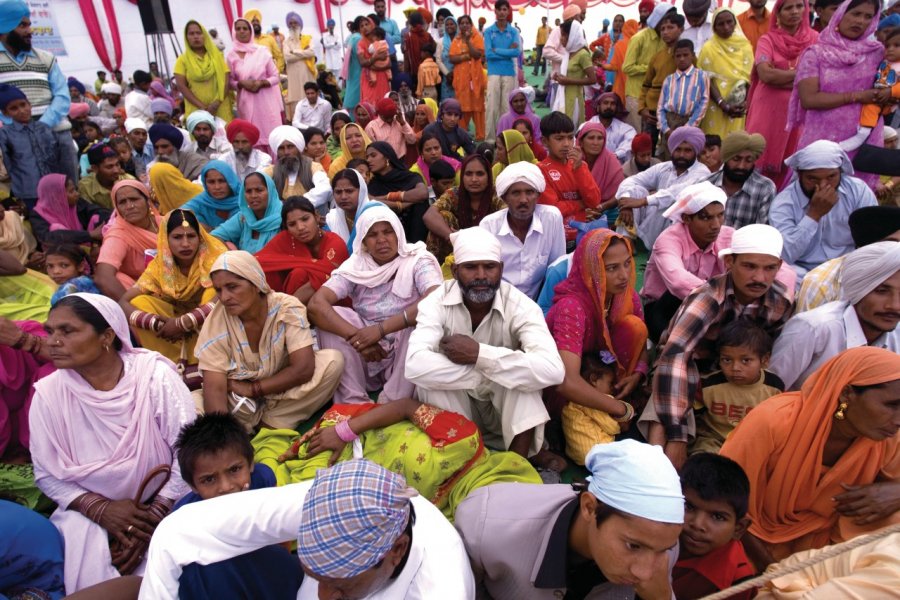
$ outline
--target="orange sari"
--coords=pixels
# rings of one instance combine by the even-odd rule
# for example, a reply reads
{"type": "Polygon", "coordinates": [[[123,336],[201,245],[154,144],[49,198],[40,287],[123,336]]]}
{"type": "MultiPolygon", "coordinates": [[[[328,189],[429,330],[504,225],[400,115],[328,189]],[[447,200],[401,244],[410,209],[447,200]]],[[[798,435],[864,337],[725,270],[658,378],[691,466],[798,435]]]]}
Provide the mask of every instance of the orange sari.
{"type": "Polygon", "coordinates": [[[611,70],[615,72],[615,77],[612,91],[618,95],[624,107],[625,99],[625,87],[627,76],[622,70],[627,49],[628,44],[631,38],[639,30],[639,23],[633,20],[629,20],[624,23],[622,30],[622,38],[615,43],[613,57],[610,63],[611,70]]]}
{"type": "MultiPolygon", "coordinates": [[[[900,519],[900,512],[866,526],[856,525],[851,517],[842,517],[836,512],[833,497],[845,491],[841,484],[864,486],[877,481],[900,480],[900,434],[881,441],[859,437],[830,468],[822,464],[823,452],[831,430],[842,390],[849,385],[866,386],[900,380],[900,355],[883,349],[863,346],[845,351],[830,360],[808,379],[799,391],[782,394],[765,401],[746,416],[727,439],[720,453],[738,462],[746,472],[751,484],[749,515],[751,519],[750,532],[765,542],[776,561],[798,551],[818,548],[884,527],[900,519]]],[[[847,410],[854,411],[851,403],[847,410]]]]}
{"type": "MultiPolygon", "coordinates": [[[[462,113],[472,113],[485,112],[485,98],[487,82],[481,59],[470,59],[470,60],[455,64],[453,74],[453,86],[456,98],[460,102],[462,113]]],[[[452,42],[450,49],[450,56],[468,54],[468,47],[458,34],[452,42]]],[[[483,36],[476,30],[472,31],[472,45],[484,55],[484,43],[483,36]]]]}

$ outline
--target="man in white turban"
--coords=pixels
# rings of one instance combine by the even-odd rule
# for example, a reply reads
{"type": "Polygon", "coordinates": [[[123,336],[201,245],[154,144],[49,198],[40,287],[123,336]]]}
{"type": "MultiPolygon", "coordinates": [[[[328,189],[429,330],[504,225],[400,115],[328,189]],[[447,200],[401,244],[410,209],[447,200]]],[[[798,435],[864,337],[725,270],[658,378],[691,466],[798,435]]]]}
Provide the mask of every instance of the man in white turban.
{"type": "Polygon", "coordinates": [[[418,304],[417,324],[409,339],[405,375],[417,387],[420,402],[463,414],[478,425],[486,445],[495,450],[509,450],[526,457],[534,456],[542,450],[544,424],[550,419],[541,397],[543,389],[560,384],[564,376],[563,365],[540,309],[534,301],[502,279],[504,268],[500,243],[494,235],[482,228],[474,227],[451,234],[455,262],[452,267],[454,279],[447,281],[418,304]]]}
{"type": "Polygon", "coordinates": [[[506,167],[497,178],[495,185],[497,194],[505,201],[507,208],[488,215],[481,221],[480,226],[495,235],[500,244],[503,267],[503,279],[532,299],[538,298],[548,265],[565,254],[565,235],[561,212],[555,207],[537,204],[538,198],[546,186],[543,174],[536,165],[526,162],[517,162],[506,167]]]}
{"type": "Polygon", "coordinates": [[[457,507],[454,523],[470,556],[477,586],[496,600],[510,600],[569,597],[567,590],[577,597],[606,598],[671,598],[670,570],[678,558],[677,542],[684,518],[684,501],[678,475],[660,448],[632,440],[595,445],[586,456],[585,465],[591,473],[586,491],[577,492],[568,484],[540,485],[498,483],[475,490],[457,507]],[[640,549],[630,550],[624,545],[624,539],[640,549]],[[577,581],[577,590],[566,588],[577,581]]]}
{"type": "Polygon", "coordinates": [[[274,179],[281,200],[294,196],[306,196],[316,208],[325,207],[331,198],[331,189],[327,174],[322,166],[303,153],[306,145],[304,136],[296,127],[289,125],[282,125],[273,129],[269,135],[269,146],[276,154],[276,162],[260,170],[274,179]]]}
{"type": "Polygon", "coordinates": [[[99,116],[110,119],[114,119],[116,110],[120,108],[124,110],[125,106],[123,95],[123,89],[118,83],[106,82],[101,87],[101,99],[98,104],[99,116]]]}
{"type": "Polygon", "coordinates": [[[801,278],[809,271],[829,260],[848,253],[855,248],[848,224],[849,215],[858,208],[877,205],[877,201],[872,191],[864,182],[853,176],[853,168],[847,155],[835,142],[819,140],[790,156],[784,163],[794,171],[794,178],[790,185],[778,194],[773,201],[769,214],[769,223],[780,231],[784,239],[783,259],[794,267],[801,278]]]}
{"type": "Polygon", "coordinates": [[[798,390],[807,378],[829,359],[847,349],[866,345],[885,348],[894,352],[900,351],[900,332],[896,329],[900,318],[900,242],[882,241],[859,248],[844,258],[841,275],[841,300],[828,303],[797,315],[789,320],[775,343],[771,361],[771,370],[782,379],[787,389],[798,390]]]}

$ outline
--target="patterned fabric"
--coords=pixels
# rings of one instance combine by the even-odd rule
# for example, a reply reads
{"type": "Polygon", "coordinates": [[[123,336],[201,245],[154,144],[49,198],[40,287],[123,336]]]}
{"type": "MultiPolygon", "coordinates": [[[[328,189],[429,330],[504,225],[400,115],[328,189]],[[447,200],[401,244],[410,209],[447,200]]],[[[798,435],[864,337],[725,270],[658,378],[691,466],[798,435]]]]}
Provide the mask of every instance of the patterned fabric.
{"type": "Polygon", "coordinates": [[[49,74],[56,64],[56,60],[53,54],[33,47],[31,52],[25,55],[25,63],[19,64],[6,52],[0,52],[0,83],[12,84],[24,92],[32,106],[32,114],[34,118],[40,117],[48,108],[52,100],[52,93],[49,83],[49,74]]]}
{"type": "Polygon", "coordinates": [[[712,279],[687,297],[670,323],[670,329],[664,333],[660,341],[661,350],[656,366],[653,384],[653,397],[657,414],[666,431],[667,439],[673,441],[689,441],[684,415],[698,392],[700,375],[696,360],[711,358],[713,346],[721,326],[739,318],[747,318],[764,328],[774,339],[792,314],[792,303],[784,286],[776,281],[763,296],[750,306],[741,306],[736,299],[730,272],[712,279]]]}
{"type": "Polygon", "coordinates": [[[690,117],[684,125],[699,127],[706,112],[709,101],[709,75],[704,71],[693,66],[684,71],[677,71],[667,77],[663,83],[657,108],[660,130],[666,133],[670,128],[667,122],[667,113],[671,113],[690,117]]]}
{"type": "MultiPolygon", "coordinates": [[[[450,228],[455,231],[460,230],[459,215],[459,207],[458,186],[446,191],[433,205],[450,228]]],[[[442,264],[448,255],[452,254],[452,247],[449,242],[442,240],[430,232],[427,239],[427,250],[437,257],[438,262],[442,264]]],[[[506,208],[506,204],[495,195],[493,195],[486,214],[490,214],[506,208]]],[[[480,222],[476,222],[468,226],[478,226],[480,222]]]]}
{"type": "Polygon", "coordinates": [[[797,295],[795,313],[801,313],[818,307],[830,302],[840,300],[841,274],[844,255],[825,262],[809,272],[804,276],[800,290],[797,295]]]}
{"type": "MultiPolygon", "coordinates": [[[[753,171],[750,177],[736,193],[729,197],[725,205],[725,225],[738,229],[748,224],[768,224],[768,218],[769,208],[776,193],[776,188],[773,181],[758,171],[753,171]]],[[[721,188],[724,176],[724,170],[719,170],[706,180],[721,188]]]]}

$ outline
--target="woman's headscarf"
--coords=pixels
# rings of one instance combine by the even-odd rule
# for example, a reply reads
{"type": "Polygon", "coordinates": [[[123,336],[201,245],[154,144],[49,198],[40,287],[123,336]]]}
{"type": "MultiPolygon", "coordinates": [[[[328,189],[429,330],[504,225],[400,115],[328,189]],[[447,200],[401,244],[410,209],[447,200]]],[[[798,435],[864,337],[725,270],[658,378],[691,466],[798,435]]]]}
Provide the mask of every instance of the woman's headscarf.
{"type": "Polygon", "coordinates": [[[227,87],[227,70],[223,56],[214,43],[205,28],[198,21],[191,20],[186,24],[184,32],[185,51],[181,55],[185,68],[185,78],[190,82],[204,82],[214,79],[217,99],[224,99],[227,87]],[[201,57],[191,50],[187,38],[187,28],[192,24],[199,26],[202,32],[206,52],[205,56],[201,57]]]}
{"type": "Polygon", "coordinates": [[[492,201],[495,195],[491,165],[483,155],[474,153],[464,159],[459,170],[460,179],[462,180],[463,175],[468,164],[474,161],[479,161],[487,172],[487,188],[476,198],[465,189],[461,180],[457,194],[458,198],[458,214],[459,228],[464,229],[478,226],[484,217],[491,213],[492,201]],[[473,213],[471,203],[477,199],[479,203],[478,211],[473,213]]]}
{"type": "Polygon", "coordinates": [[[810,8],[808,0],[804,0],[803,12],[798,30],[792,34],[778,26],[778,14],[787,0],[777,0],[772,9],[769,30],[767,34],[778,57],[791,63],[797,60],[802,52],[817,40],[819,34],[810,26],[810,8]]]}
{"type": "Polygon", "coordinates": [[[175,99],[168,93],[161,81],[155,80],[151,82],[148,94],[153,99],[159,99],[166,100],[173,109],[178,105],[175,99]]]}
{"type": "Polygon", "coordinates": [[[595,160],[591,169],[591,173],[600,191],[602,200],[614,197],[619,186],[625,179],[621,164],[613,153],[606,148],[607,130],[600,122],[586,122],[578,129],[577,140],[580,147],[583,137],[594,130],[602,133],[604,137],[604,142],[600,153],[595,160]]]}
{"type": "Polygon", "coordinates": [[[365,159],[365,150],[372,142],[364,128],[357,123],[347,123],[344,128],[342,128],[340,135],[340,144],[343,157],[347,157],[345,160],[349,162],[352,158],[358,158],[365,159]],[[349,128],[353,127],[358,128],[362,135],[363,139],[363,149],[360,156],[354,155],[351,152],[346,141],[346,134],[349,128]]]}
{"type": "Polygon", "coordinates": [[[498,122],[497,129],[497,135],[506,130],[510,130],[514,129],[514,122],[519,119],[526,118],[532,123],[533,139],[539,142],[541,138],[540,127],[540,118],[534,113],[527,95],[520,87],[511,91],[508,95],[508,111],[501,116],[498,122]],[[525,112],[522,114],[516,113],[512,106],[512,100],[521,93],[526,98],[525,112]]]}
{"type": "Polygon", "coordinates": [[[200,237],[198,250],[188,274],[184,275],[175,260],[169,244],[167,228],[169,220],[174,219],[184,226],[191,227],[190,222],[185,219],[184,213],[189,212],[183,209],[176,209],[165,216],[160,224],[157,240],[157,253],[136,283],[145,293],[174,299],[180,301],[187,301],[193,298],[200,290],[210,288],[212,284],[210,277],[211,268],[217,257],[228,249],[222,242],[209,234],[201,226],[197,232],[200,237]]]}
{"type": "Polygon", "coordinates": [[[223,219],[216,214],[217,211],[228,211],[231,215],[238,209],[240,196],[241,182],[233,168],[228,164],[219,160],[212,160],[205,165],[201,172],[200,179],[202,187],[202,191],[187,202],[183,207],[194,212],[200,222],[208,226],[217,226],[228,219],[223,219]],[[207,189],[206,176],[209,171],[216,171],[224,177],[230,189],[230,195],[220,200],[213,198],[207,189]]]}
{"type": "Polygon", "coordinates": [[[163,215],[167,214],[172,210],[180,207],[203,191],[203,187],[187,180],[176,166],[162,162],[158,162],[149,169],[150,185],[159,204],[160,211],[163,215]]]}
{"type": "Polygon", "coordinates": [[[420,101],[428,106],[431,110],[433,114],[437,117],[440,111],[438,103],[432,98],[424,98],[420,101]]]}
{"type": "Polygon", "coordinates": [[[822,463],[824,448],[835,422],[834,417],[841,393],[848,386],[870,386],[900,380],[900,354],[880,348],[863,346],[847,350],[830,359],[806,380],[799,391],[785,393],[767,400],[748,414],[724,443],[721,454],[739,462],[752,484],[749,510],[751,533],[770,543],[790,542],[808,534],[820,533],[819,538],[811,541],[817,548],[830,542],[830,534],[841,516],[835,511],[834,496],[845,491],[841,484],[864,485],[875,481],[888,460],[896,460],[900,438],[896,435],[880,442],[859,436],[834,465],[825,468],[822,463]]]}
{"type": "MultiPolygon", "coordinates": [[[[279,198],[276,185],[270,176],[261,172],[254,172],[245,177],[239,193],[239,208],[244,224],[244,229],[249,237],[251,231],[262,232],[276,231],[280,229],[282,202],[279,198]],[[253,175],[262,177],[266,184],[268,195],[268,201],[266,210],[262,218],[257,219],[253,211],[246,202],[245,193],[246,179],[253,175]]],[[[241,247],[244,247],[243,241],[244,235],[242,234],[241,247]]]]}
{"type": "Polygon", "coordinates": [[[362,107],[367,113],[370,121],[377,119],[377,110],[374,104],[365,100],[364,102],[360,102],[354,110],[353,113],[354,122],[357,122],[356,108],[362,107]]]}
{"type": "Polygon", "coordinates": [[[496,162],[491,169],[494,180],[508,166],[517,162],[538,163],[533,151],[522,133],[514,129],[508,129],[503,131],[499,134],[507,150],[507,163],[496,162]]]}
{"type": "MultiPolygon", "coordinates": [[[[356,225],[348,231],[346,215],[345,211],[336,205],[335,207],[326,217],[326,221],[329,229],[347,241],[348,252],[352,252],[354,242],[356,235],[356,225]]],[[[354,215],[354,224],[358,222],[359,216],[366,210],[372,206],[381,203],[369,201],[367,185],[364,178],[359,172],[354,169],[349,169],[355,175],[358,188],[358,201],[356,211],[354,215]]]]}
{"type": "Polygon", "coordinates": [[[727,13],[731,14],[735,22],[735,27],[731,36],[726,39],[719,36],[713,27],[713,34],[702,50],[703,59],[700,66],[705,71],[709,72],[710,77],[717,77],[725,81],[749,81],[754,59],[753,47],[743,33],[734,10],[723,6],[714,11],[711,21],[712,25],[720,14],[727,13]]]}
{"type": "Polygon", "coordinates": [[[237,251],[226,251],[219,255],[213,263],[210,272],[210,276],[213,272],[220,271],[226,271],[247,280],[265,294],[271,293],[272,291],[267,282],[264,272],[256,258],[248,252],[239,250],[237,251]]]}
{"type": "Polygon", "coordinates": [[[0,222],[0,250],[4,250],[13,254],[18,261],[24,265],[27,261],[29,253],[29,245],[25,235],[25,231],[22,218],[18,214],[13,211],[7,210],[4,217],[0,222]]]}
{"type": "Polygon", "coordinates": [[[34,210],[49,223],[51,231],[66,230],[80,231],[85,230],[77,216],[77,207],[69,205],[67,196],[66,185],[67,180],[65,175],[53,173],[43,176],[37,186],[38,199],[34,210]]]}
{"type": "Polygon", "coordinates": [[[332,275],[340,275],[356,284],[371,288],[393,281],[391,292],[401,298],[409,298],[417,293],[415,278],[415,266],[420,259],[430,260],[436,269],[440,269],[436,259],[427,249],[423,241],[412,244],[407,243],[403,226],[394,211],[379,203],[365,209],[356,222],[357,233],[350,258],[334,271],[332,275]],[[365,249],[362,242],[371,227],[378,222],[388,222],[397,236],[399,254],[395,259],[383,265],[378,265],[370,254],[365,249]]]}
{"type": "MultiPolygon", "coordinates": [[[[605,348],[615,355],[615,348],[611,339],[610,326],[622,321],[626,316],[640,312],[640,306],[636,307],[634,289],[636,281],[636,274],[633,261],[626,291],[614,296],[608,312],[605,305],[606,297],[606,271],[602,256],[613,240],[622,240],[631,254],[632,248],[628,238],[608,229],[596,229],[587,233],[577,246],[572,258],[572,267],[568,277],[555,287],[554,304],[567,297],[576,300],[582,307],[586,314],[593,315],[600,327],[605,348]]],[[[623,374],[630,365],[623,364],[619,357],[616,357],[619,373],[623,374]]]]}
{"type": "Polygon", "coordinates": [[[427,123],[424,127],[419,128],[419,127],[415,122],[415,118],[414,121],[413,128],[416,133],[422,132],[427,125],[433,123],[435,120],[435,115],[431,108],[426,104],[420,104],[416,106],[416,112],[417,116],[420,111],[425,115],[427,123]]]}
{"type": "Polygon", "coordinates": [[[136,189],[148,200],[150,216],[156,224],[158,229],[161,218],[152,202],[149,202],[150,192],[144,184],[137,180],[127,179],[129,180],[121,180],[114,184],[110,194],[113,207],[113,214],[103,234],[104,241],[111,239],[118,239],[126,245],[133,251],[143,254],[146,249],[156,248],[157,232],[144,229],[127,222],[118,211],[116,200],[119,190],[128,187],[136,189]]]}
{"type": "Polygon", "coordinates": [[[233,22],[232,29],[232,47],[235,52],[253,53],[259,49],[259,47],[255,42],[253,38],[254,36],[252,24],[247,18],[238,18],[233,22]],[[241,21],[243,21],[248,24],[251,32],[251,40],[248,42],[240,42],[238,39],[235,28],[236,24],[241,21]]]}
{"type": "Polygon", "coordinates": [[[391,168],[387,173],[377,174],[373,172],[369,187],[372,194],[376,196],[382,196],[395,191],[410,191],[423,181],[420,177],[407,169],[405,164],[397,156],[396,152],[389,143],[382,141],[372,142],[368,147],[373,149],[385,156],[391,168]]]}
{"type": "MultiPolygon", "coordinates": [[[[453,22],[456,26],[456,21],[451,15],[444,18],[444,33],[442,43],[441,61],[451,73],[452,73],[454,65],[450,60],[450,49],[455,35],[451,37],[447,32],[446,28],[446,24],[448,21],[453,22]]],[[[458,34],[458,27],[457,29],[457,36],[458,34]]]]}

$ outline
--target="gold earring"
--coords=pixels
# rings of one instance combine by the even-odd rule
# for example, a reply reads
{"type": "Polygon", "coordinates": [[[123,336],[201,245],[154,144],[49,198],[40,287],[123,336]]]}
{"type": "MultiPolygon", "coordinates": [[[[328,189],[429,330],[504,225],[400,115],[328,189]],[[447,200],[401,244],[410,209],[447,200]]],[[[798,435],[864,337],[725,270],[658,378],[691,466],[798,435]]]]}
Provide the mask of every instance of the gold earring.
{"type": "Polygon", "coordinates": [[[106,343],[103,347],[105,352],[109,352],[109,345],[107,344],[106,343]]]}
{"type": "Polygon", "coordinates": [[[837,411],[835,412],[834,417],[837,420],[845,420],[845,413],[849,405],[845,402],[841,402],[837,411]]]}

